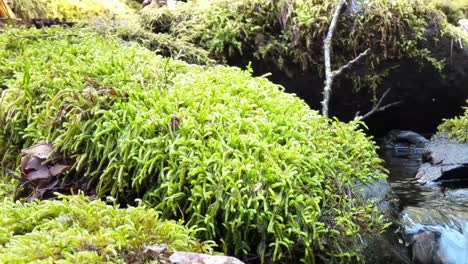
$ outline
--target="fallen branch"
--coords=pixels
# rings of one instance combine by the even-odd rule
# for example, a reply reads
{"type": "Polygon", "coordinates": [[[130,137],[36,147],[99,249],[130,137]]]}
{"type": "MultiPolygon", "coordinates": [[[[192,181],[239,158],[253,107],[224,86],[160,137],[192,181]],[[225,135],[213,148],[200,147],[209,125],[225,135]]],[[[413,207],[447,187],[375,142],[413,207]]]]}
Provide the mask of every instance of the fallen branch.
{"type": "Polygon", "coordinates": [[[326,77],[325,82],[325,86],[323,92],[324,100],[321,102],[322,106],[322,113],[324,117],[329,117],[329,103],[332,91],[332,87],[335,77],[339,75],[344,71],[350,68],[359,61],[370,53],[370,48],[366,49],[365,51],[361,53],[354,59],[350,61],[345,65],[334,71],[331,70],[331,60],[332,40],[333,36],[337,23],[339,17],[342,9],[345,3],[345,0],[340,0],[337,4],[331,23],[326,36],[324,40],[324,48],[325,70],[325,75],[326,77]]]}
{"type": "Polygon", "coordinates": [[[359,54],[356,58],[350,61],[345,65],[341,67],[337,70],[333,71],[333,78],[339,75],[344,71],[350,68],[355,64],[361,60],[363,58],[369,54],[370,50],[370,47],[363,52],[359,54]]]}
{"type": "Polygon", "coordinates": [[[328,107],[330,99],[332,86],[333,82],[333,75],[331,69],[331,63],[330,59],[331,49],[331,43],[338,19],[342,8],[345,3],[345,0],[339,0],[336,7],[330,26],[325,39],[324,40],[324,48],[325,70],[325,74],[326,78],[325,81],[325,85],[323,93],[324,98],[322,102],[322,114],[326,117],[328,117],[328,107]]]}
{"type": "Polygon", "coordinates": [[[360,121],[364,120],[371,116],[373,114],[377,112],[383,111],[389,108],[397,105],[403,102],[401,101],[399,101],[384,105],[385,106],[381,106],[382,103],[385,98],[391,90],[391,87],[384,92],[378,101],[374,106],[369,112],[362,116],[359,116],[359,112],[356,113],[354,120],[357,121],[359,120],[360,121]]]}

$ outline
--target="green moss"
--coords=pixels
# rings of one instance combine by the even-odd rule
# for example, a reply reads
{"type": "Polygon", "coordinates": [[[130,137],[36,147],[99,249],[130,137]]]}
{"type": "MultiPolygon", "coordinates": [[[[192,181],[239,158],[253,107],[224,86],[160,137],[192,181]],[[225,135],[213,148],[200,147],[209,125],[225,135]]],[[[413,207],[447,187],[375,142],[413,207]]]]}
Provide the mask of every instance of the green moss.
{"type": "Polygon", "coordinates": [[[134,13],[134,10],[128,5],[131,1],[110,0],[106,1],[92,0],[81,0],[77,1],[71,0],[13,0],[13,11],[20,17],[27,20],[35,18],[57,18],[61,20],[72,21],[84,21],[89,22],[90,19],[98,19],[123,18],[134,13]]]}
{"type": "Polygon", "coordinates": [[[201,65],[215,65],[217,62],[209,57],[209,52],[186,41],[174,37],[168,34],[162,33],[154,33],[145,29],[136,21],[137,17],[133,16],[128,18],[124,21],[112,22],[108,22],[97,28],[104,34],[111,34],[127,41],[133,41],[138,43],[159,55],[170,58],[184,61],[190,63],[201,65]]]}
{"type": "MultiPolygon", "coordinates": [[[[242,257],[253,254],[289,263],[302,259],[311,264],[318,257],[335,261],[359,261],[359,236],[382,231],[384,225],[373,203],[361,200],[349,190],[358,181],[369,183],[385,175],[376,148],[355,123],[347,124],[324,118],[294,95],[284,93],[281,88],[264,78],[253,78],[249,72],[227,67],[202,67],[162,58],[143,48],[83,29],[9,30],[0,35],[0,56],[2,63],[0,73],[0,84],[10,87],[2,94],[0,109],[0,150],[28,147],[42,140],[52,143],[64,156],[76,161],[72,173],[86,178],[91,186],[96,186],[98,195],[112,194],[122,201],[130,202],[139,197],[162,213],[165,218],[183,219],[187,225],[205,228],[197,235],[200,239],[218,241],[224,252],[242,257]]],[[[16,161],[15,154],[6,160],[16,161]]]]}
{"type": "Polygon", "coordinates": [[[131,257],[142,256],[145,246],[166,244],[169,250],[200,252],[210,252],[212,243],[201,243],[193,237],[198,231],[194,228],[187,228],[173,221],[161,220],[157,212],[144,206],[132,207],[121,209],[115,206],[111,206],[101,201],[88,199],[81,195],[76,196],[60,196],[60,200],[28,203],[13,202],[9,200],[3,200],[0,204],[0,262],[6,263],[126,263],[131,257]]]}
{"type": "MultiPolygon", "coordinates": [[[[283,0],[279,1],[257,0],[211,0],[207,1],[190,1],[186,3],[179,3],[175,9],[153,6],[141,10],[142,24],[155,32],[166,33],[194,44],[209,51],[212,58],[222,61],[236,61],[238,56],[252,60],[257,60],[264,65],[268,65],[270,70],[280,70],[286,72],[297,69],[312,75],[323,73],[323,39],[326,34],[336,4],[336,0],[301,0],[297,1],[283,0]]],[[[443,63],[424,47],[428,40],[423,36],[427,29],[433,29],[439,37],[445,32],[436,32],[445,21],[444,15],[425,0],[400,0],[396,1],[376,0],[363,2],[354,15],[348,10],[341,16],[333,42],[333,63],[338,67],[353,59],[367,48],[372,50],[366,61],[367,72],[372,75],[376,74],[373,70],[383,62],[403,58],[409,58],[417,64],[429,64],[441,70],[443,63]]]]}
{"type": "Polygon", "coordinates": [[[465,107],[465,111],[464,115],[450,119],[444,120],[444,122],[438,127],[439,131],[447,132],[452,137],[463,143],[468,143],[468,107],[465,107]]]}
{"type": "Polygon", "coordinates": [[[446,15],[449,22],[455,25],[457,25],[458,20],[465,18],[468,18],[468,2],[465,0],[431,0],[431,3],[438,9],[442,11],[446,15]]]}

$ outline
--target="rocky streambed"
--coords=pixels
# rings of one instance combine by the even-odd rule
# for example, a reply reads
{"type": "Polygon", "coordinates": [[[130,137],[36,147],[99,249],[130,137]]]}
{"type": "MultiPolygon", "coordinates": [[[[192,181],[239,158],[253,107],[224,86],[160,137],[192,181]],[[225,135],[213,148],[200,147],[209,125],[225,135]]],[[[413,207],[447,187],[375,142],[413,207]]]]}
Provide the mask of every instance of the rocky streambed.
{"type": "Polygon", "coordinates": [[[436,134],[429,140],[418,134],[407,131],[391,131],[382,143],[381,156],[386,161],[386,165],[390,172],[389,182],[394,192],[400,200],[400,208],[399,221],[401,225],[400,230],[403,236],[399,242],[409,248],[410,262],[423,263],[468,264],[468,144],[460,144],[443,134],[436,134]]]}

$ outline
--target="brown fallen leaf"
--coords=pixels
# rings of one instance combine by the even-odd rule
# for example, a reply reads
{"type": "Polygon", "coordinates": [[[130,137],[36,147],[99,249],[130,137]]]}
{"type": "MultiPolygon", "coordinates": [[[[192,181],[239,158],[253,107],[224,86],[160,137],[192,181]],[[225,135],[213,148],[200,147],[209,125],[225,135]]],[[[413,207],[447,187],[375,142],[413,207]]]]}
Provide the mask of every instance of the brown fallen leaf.
{"type": "Polygon", "coordinates": [[[50,177],[49,170],[47,167],[48,166],[43,166],[43,167],[36,171],[32,171],[32,172],[26,174],[26,179],[29,181],[35,181],[44,179],[48,179],[50,177]]]}
{"type": "Polygon", "coordinates": [[[26,174],[31,172],[40,170],[40,169],[45,166],[41,164],[46,160],[35,157],[23,157],[22,159],[22,163],[24,158],[25,158],[26,162],[25,161],[24,167],[21,168],[23,173],[27,173],[26,174]]]}
{"type": "Polygon", "coordinates": [[[36,157],[42,159],[46,159],[53,150],[53,146],[52,144],[44,143],[40,143],[38,144],[33,146],[29,148],[25,149],[22,150],[22,153],[31,157],[36,157]]]}
{"type": "Polygon", "coordinates": [[[176,115],[172,115],[171,124],[171,129],[174,131],[179,128],[181,122],[180,117],[179,119],[176,115]]]}
{"type": "Polygon", "coordinates": [[[214,256],[205,254],[185,252],[174,252],[168,259],[170,264],[243,264],[245,263],[233,257],[225,256],[214,256]]]}
{"type": "Polygon", "coordinates": [[[49,168],[49,172],[52,177],[53,177],[57,176],[61,174],[70,168],[70,166],[62,164],[56,164],[49,168]]]}

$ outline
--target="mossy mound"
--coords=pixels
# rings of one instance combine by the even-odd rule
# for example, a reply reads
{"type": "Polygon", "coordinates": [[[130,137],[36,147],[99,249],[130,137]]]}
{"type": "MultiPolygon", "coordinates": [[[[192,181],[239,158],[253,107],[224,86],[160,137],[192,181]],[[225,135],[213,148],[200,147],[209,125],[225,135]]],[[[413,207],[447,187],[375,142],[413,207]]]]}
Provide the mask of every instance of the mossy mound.
{"type": "Polygon", "coordinates": [[[0,102],[0,153],[6,153],[4,166],[17,167],[19,150],[43,141],[53,144],[65,159],[75,160],[70,175],[86,177],[90,187],[94,185],[99,196],[110,194],[122,201],[130,202],[139,197],[163,213],[164,218],[183,219],[187,225],[205,228],[197,235],[201,239],[218,241],[224,252],[241,257],[252,254],[285,262],[301,259],[310,264],[319,257],[325,260],[359,260],[360,236],[381,231],[384,226],[374,203],[362,200],[350,190],[357,182],[369,183],[385,175],[374,145],[358,127],[357,123],[346,124],[322,117],[294,95],[284,93],[281,88],[264,78],[253,78],[249,72],[227,67],[202,67],[162,58],[143,48],[83,29],[52,29],[43,30],[8,30],[0,36],[0,83],[4,88],[0,102]]]}
{"type": "Polygon", "coordinates": [[[98,200],[91,201],[82,195],[76,196],[61,196],[59,200],[28,203],[23,203],[4,200],[0,203],[0,263],[7,263],[142,263],[145,259],[143,252],[146,246],[166,244],[169,250],[200,252],[207,252],[211,250],[211,243],[200,243],[195,237],[196,229],[183,227],[180,223],[161,219],[155,210],[141,206],[121,209],[98,200]],[[141,262],[131,262],[132,259],[139,259],[141,262]]]}
{"type": "Polygon", "coordinates": [[[67,21],[84,21],[89,22],[90,19],[98,19],[123,18],[134,13],[134,9],[130,7],[135,5],[129,0],[125,1],[115,0],[100,1],[96,0],[17,0],[13,0],[12,8],[16,15],[23,19],[30,20],[36,18],[56,18],[67,21]]]}
{"type": "Polygon", "coordinates": [[[442,131],[447,132],[454,138],[463,143],[468,143],[468,107],[465,107],[465,111],[464,115],[450,119],[444,121],[439,127],[439,131],[442,131]]]}
{"type": "Polygon", "coordinates": [[[443,0],[431,0],[432,4],[434,4],[436,8],[442,11],[446,15],[449,22],[455,25],[457,25],[458,20],[465,18],[468,18],[468,2],[465,0],[449,0],[451,1],[443,0]]]}

